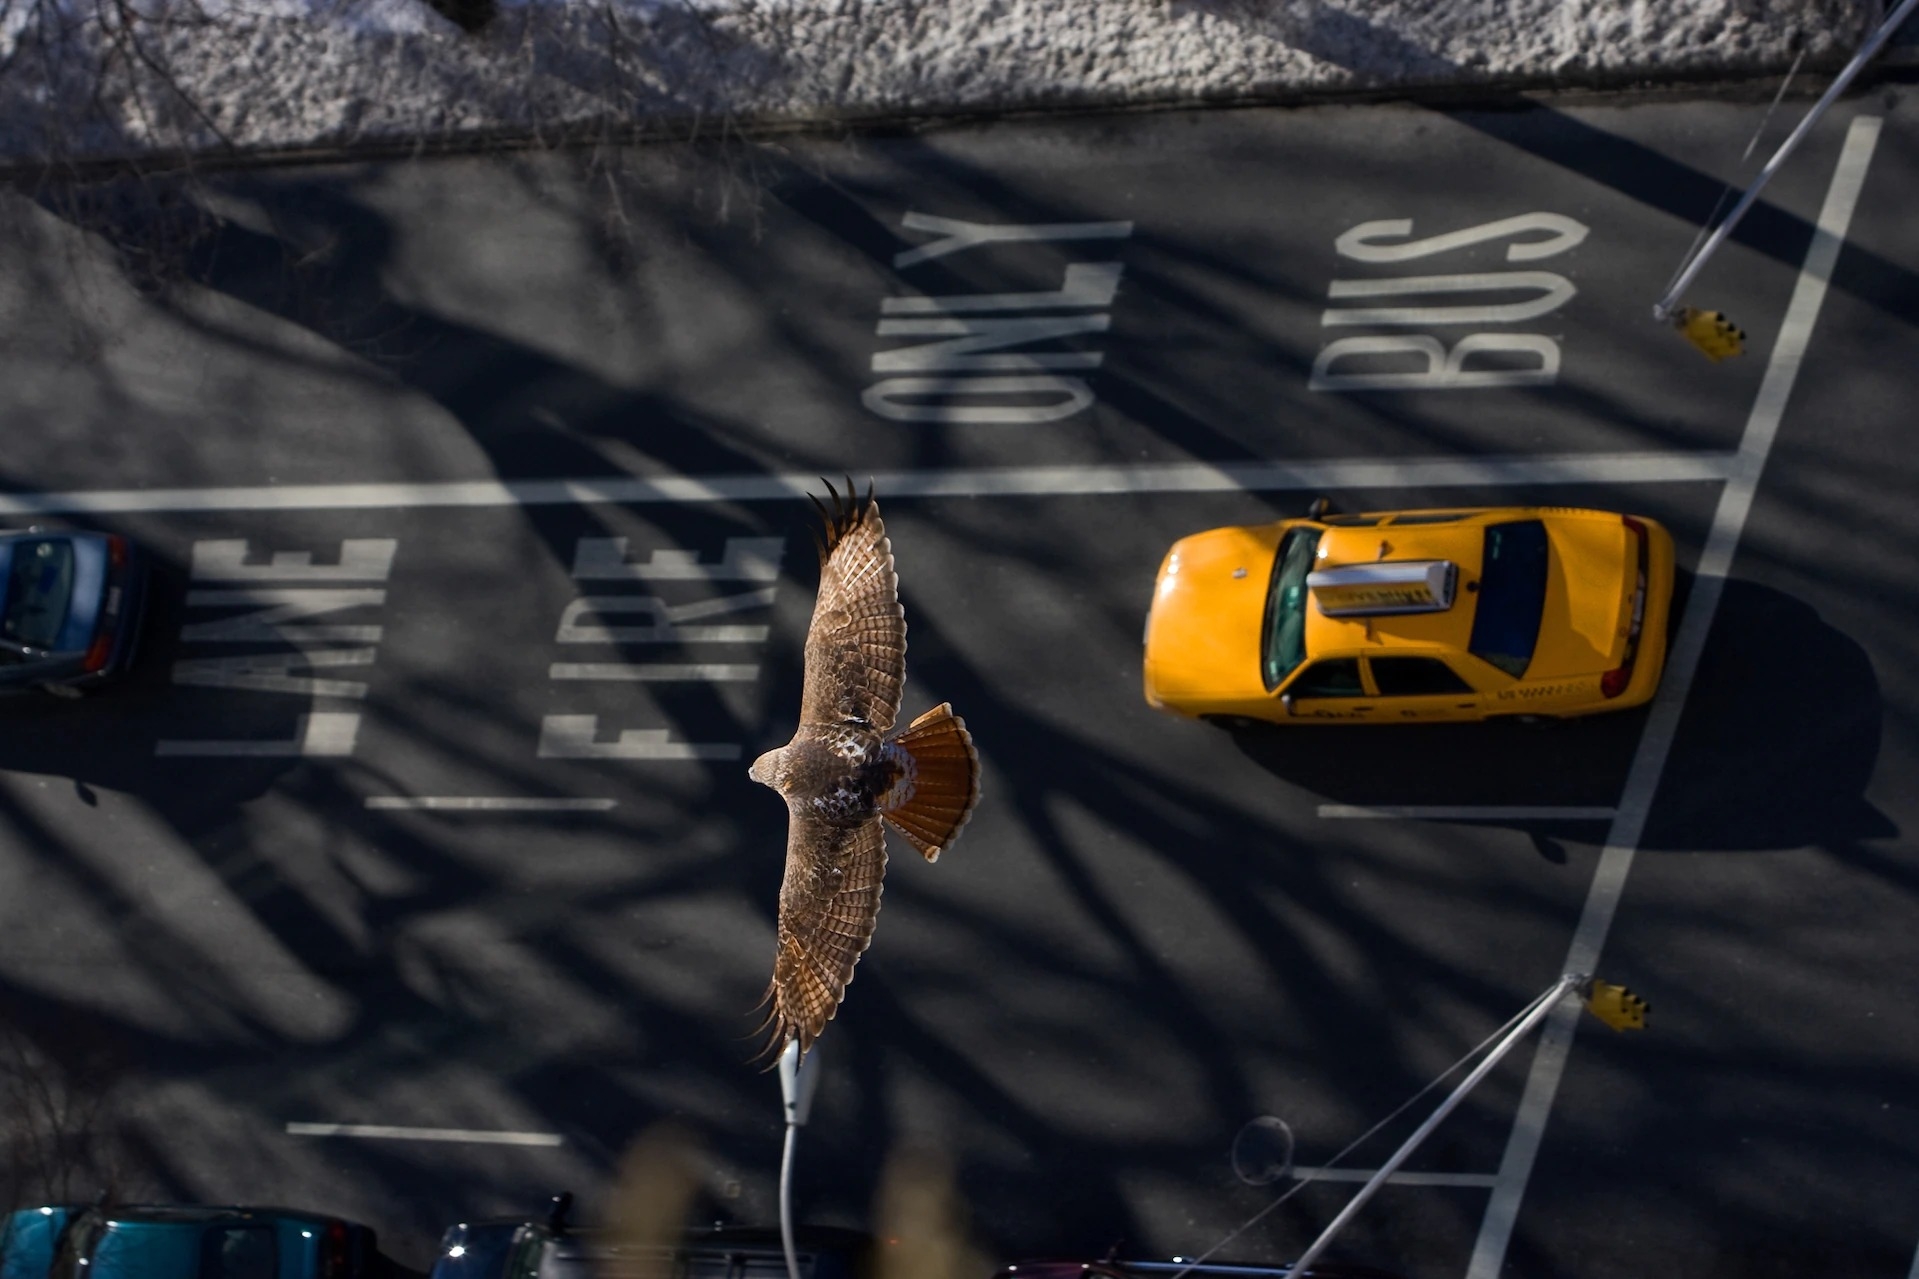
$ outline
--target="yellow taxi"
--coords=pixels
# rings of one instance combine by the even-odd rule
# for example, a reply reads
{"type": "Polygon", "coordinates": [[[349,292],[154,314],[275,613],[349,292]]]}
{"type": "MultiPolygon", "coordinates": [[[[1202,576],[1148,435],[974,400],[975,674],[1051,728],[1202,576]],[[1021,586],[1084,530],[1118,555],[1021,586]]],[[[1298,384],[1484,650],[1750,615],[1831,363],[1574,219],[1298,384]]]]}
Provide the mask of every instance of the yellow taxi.
{"type": "Polygon", "coordinates": [[[1668,530],[1648,517],[1573,508],[1517,507],[1330,514],[1320,501],[1306,518],[1204,531],[1176,542],[1160,567],[1144,637],[1144,692],[1148,704],[1169,713],[1234,725],[1256,720],[1280,723],[1470,721],[1503,717],[1553,719],[1624,709],[1650,700],[1663,670],[1674,577],[1674,545],[1668,530]]]}

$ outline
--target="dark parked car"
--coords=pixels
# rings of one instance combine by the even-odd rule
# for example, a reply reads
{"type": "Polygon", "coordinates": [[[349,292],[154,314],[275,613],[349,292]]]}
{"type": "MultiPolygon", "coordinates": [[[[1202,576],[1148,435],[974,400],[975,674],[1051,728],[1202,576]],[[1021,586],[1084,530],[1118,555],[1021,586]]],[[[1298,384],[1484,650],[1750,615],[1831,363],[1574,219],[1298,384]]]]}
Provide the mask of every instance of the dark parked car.
{"type": "MultiPolygon", "coordinates": [[[[676,1248],[641,1248],[619,1242],[609,1231],[571,1228],[566,1219],[570,1197],[560,1197],[546,1220],[500,1219],[455,1225],[446,1230],[429,1279],[787,1279],[781,1236],[777,1228],[725,1227],[687,1233],[676,1248]]],[[[855,1231],[803,1226],[794,1233],[801,1279],[865,1279],[872,1243],[870,1237],[855,1231]]]]}
{"type": "Polygon", "coordinates": [[[0,1230],[0,1279],[247,1279],[362,1279],[375,1273],[376,1241],[371,1228],[321,1214],[271,1207],[162,1206],[114,1205],[87,1207],[62,1206],[20,1210],[9,1214],[0,1230]]]}
{"type": "Polygon", "coordinates": [[[1196,1265],[1177,1258],[1171,1261],[1030,1261],[1010,1265],[997,1272],[993,1279],[1169,1279],[1182,1274],[1184,1279],[1401,1279],[1391,1272],[1367,1266],[1323,1260],[1296,1276],[1291,1266],[1268,1266],[1209,1261],[1196,1265]]]}
{"type": "Polygon", "coordinates": [[[122,676],[133,660],[146,601],[149,571],[145,552],[121,535],[38,528],[0,531],[0,692],[36,688],[73,696],[122,676]]]}

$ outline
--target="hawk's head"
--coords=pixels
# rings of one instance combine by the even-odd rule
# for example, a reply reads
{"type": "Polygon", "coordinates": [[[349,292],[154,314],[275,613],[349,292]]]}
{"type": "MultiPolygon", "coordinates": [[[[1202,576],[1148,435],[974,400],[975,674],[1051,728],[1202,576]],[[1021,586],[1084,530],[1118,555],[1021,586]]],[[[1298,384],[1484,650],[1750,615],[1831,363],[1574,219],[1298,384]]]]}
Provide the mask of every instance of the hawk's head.
{"type": "Polygon", "coordinates": [[[786,770],[784,766],[784,747],[763,754],[757,758],[749,768],[749,777],[753,780],[783,793],[786,779],[786,770]]]}

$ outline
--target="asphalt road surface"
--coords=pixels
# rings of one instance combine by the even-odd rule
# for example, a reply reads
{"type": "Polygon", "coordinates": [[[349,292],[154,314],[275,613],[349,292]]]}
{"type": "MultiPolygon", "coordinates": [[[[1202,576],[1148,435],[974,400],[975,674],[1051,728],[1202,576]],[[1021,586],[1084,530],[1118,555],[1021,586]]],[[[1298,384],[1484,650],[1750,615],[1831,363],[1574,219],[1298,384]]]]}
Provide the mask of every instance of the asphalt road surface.
{"type": "MultiPolygon", "coordinates": [[[[1201,1253],[1400,1106],[1577,963],[1650,999],[1651,1029],[1627,1036],[1566,1012],[1500,1066],[1356,1221],[1335,1252],[1413,1275],[1911,1275],[1919,1239],[1915,872],[1919,464],[1909,442],[1915,312],[1913,93],[1886,85],[1832,112],[1690,294],[1750,333],[1745,357],[1712,365],[1649,314],[1728,182],[1743,184],[1804,104],[1787,104],[1742,161],[1766,103],[1538,104],[1452,113],[1389,105],[1079,118],[850,139],[296,168],[10,196],[0,275],[7,518],[124,530],[154,550],[160,574],[141,664],[127,685],[78,703],[16,698],[0,708],[0,1002],[14,1130],[65,1136],[15,1157],[14,1194],[289,1202],[368,1220],[400,1260],[424,1265],[440,1226],[578,1191],[593,1212],[636,1136],[671,1116],[708,1151],[705,1214],[772,1219],[780,1139],[777,1084],[748,1062],[770,955],[785,813],[744,767],[791,732],[814,575],[805,491],[817,475],[875,477],[900,566],[911,640],[907,713],[951,699],[983,749],[986,796],[963,842],[936,866],[896,855],[877,937],[820,1052],[826,1079],[800,1148],[795,1199],[808,1221],[862,1225],[890,1153],[929,1146],[949,1158],[990,1255],[1201,1253]],[[1187,531],[1292,514],[1321,492],[1344,506],[1586,504],[1656,515],[1676,533],[1684,577],[1672,668],[1653,708],[1557,728],[1404,726],[1230,735],[1152,713],[1138,696],[1138,633],[1159,556],[1187,531]],[[1295,1177],[1249,1188],[1228,1162],[1235,1133],[1261,1115],[1289,1126],[1295,1177]]],[[[1294,1258],[1424,1113],[1415,1106],[1219,1253],[1265,1262],[1294,1258]]]]}

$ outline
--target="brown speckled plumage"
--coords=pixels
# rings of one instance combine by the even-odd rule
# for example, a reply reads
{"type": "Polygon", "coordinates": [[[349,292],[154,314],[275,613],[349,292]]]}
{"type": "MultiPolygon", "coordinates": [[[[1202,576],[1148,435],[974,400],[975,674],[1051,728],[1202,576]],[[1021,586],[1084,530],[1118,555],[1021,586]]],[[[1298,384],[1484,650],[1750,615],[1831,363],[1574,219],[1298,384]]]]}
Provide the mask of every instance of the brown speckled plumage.
{"type": "Polygon", "coordinates": [[[779,899],[778,948],[766,997],[770,1055],[795,1039],[804,1053],[836,1012],[858,960],[871,942],[880,904],[886,857],[882,823],[891,822],[930,862],[956,839],[978,800],[978,760],[964,723],[943,703],[893,735],[904,683],[905,623],[890,544],[872,495],[858,502],[849,480],[845,501],[828,483],[831,509],[817,502],[825,522],[820,587],[806,642],[800,723],[791,743],[756,759],[748,775],[782,794],[790,813],[786,865],[779,899]]]}

